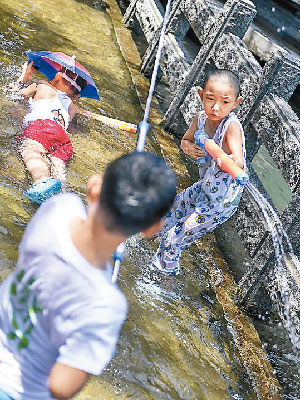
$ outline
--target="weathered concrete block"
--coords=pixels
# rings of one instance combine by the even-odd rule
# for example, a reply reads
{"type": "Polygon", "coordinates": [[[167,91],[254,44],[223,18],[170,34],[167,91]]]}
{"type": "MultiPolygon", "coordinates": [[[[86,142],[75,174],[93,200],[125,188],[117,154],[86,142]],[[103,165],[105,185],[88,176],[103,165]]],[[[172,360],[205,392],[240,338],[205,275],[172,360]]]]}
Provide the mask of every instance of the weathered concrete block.
{"type": "Polygon", "coordinates": [[[265,288],[272,301],[273,308],[279,315],[286,329],[288,330],[290,338],[294,346],[298,349],[300,348],[300,299],[299,295],[300,279],[300,263],[298,257],[288,253],[283,256],[279,264],[272,250],[273,244],[270,236],[268,236],[258,255],[254,259],[252,266],[243,277],[239,283],[240,295],[241,301],[246,308],[253,309],[258,301],[265,302],[264,293],[265,288]]]}
{"type": "Polygon", "coordinates": [[[169,83],[171,91],[175,91],[179,84],[182,79],[184,79],[189,70],[191,66],[193,61],[189,56],[184,47],[177,39],[174,35],[170,33],[166,35],[166,43],[163,49],[160,63],[160,67],[163,75],[169,83]]]}
{"type": "Polygon", "coordinates": [[[169,14],[169,19],[167,22],[167,32],[171,33],[175,35],[177,39],[182,40],[185,36],[190,27],[190,23],[184,15],[181,9],[181,6],[183,2],[183,0],[175,0],[171,5],[170,16],[169,14]]]}
{"type": "Polygon", "coordinates": [[[245,132],[246,150],[248,163],[252,163],[251,162],[256,154],[260,147],[262,142],[258,135],[257,131],[251,123],[249,123],[245,132]]]}
{"type": "Polygon", "coordinates": [[[211,29],[215,22],[219,17],[222,11],[220,3],[214,1],[196,0],[184,0],[180,2],[180,8],[186,19],[201,43],[204,43],[211,29]]]}
{"type": "MultiPolygon", "coordinates": [[[[177,45],[186,56],[188,60],[189,58],[188,54],[181,42],[184,38],[191,25],[201,41],[205,40],[205,36],[207,35],[216,19],[216,15],[212,10],[212,5],[213,1],[196,0],[196,2],[185,1],[181,0],[175,0],[171,7],[170,14],[166,26],[167,32],[174,35],[173,41],[177,41],[177,45]]],[[[142,73],[149,75],[152,71],[162,26],[161,24],[154,37],[143,58],[143,61],[141,69],[142,73]]],[[[172,62],[176,63],[178,57],[172,62]]],[[[165,67],[161,65],[162,70],[165,67]]]]}
{"type": "MultiPolygon", "coordinates": [[[[251,194],[245,189],[238,208],[236,215],[237,230],[250,256],[254,257],[260,247],[261,246],[268,231],[267,225],[264,219],[259,206],[253,198],[251,194]]],[[[251,165],[249,165],[250,182],[258,189],[272,205],[272,202],[258,178],[251,165]]]]}
{"type": "Polygon", "coordinates": [[[135,15],[138,21],[148,43],[149,43],[153,40],[155,33],[160,27],[163,20],[164,10],[161,4],[158,0],[145,0],[141,1],[137,1],[135,8],[135,15]]]}
{"type": "Polygon", "coordinates": [[[290,98],[297,86],[300,80],[300,58],[288,52],[279,51],[276,53],[274,53],[273,57],[269,59],[264,68],[264,74],[272,76],[272,80],[270,84],[266,93],[268,95],[272,94],[276,95],[287,102],[290,98]]]}
{"type": "Polygon", "coordinates": [[[264,98],[260,103],[252,119],[252,123],[259,138],[264,144],[273,160],[281,172],[292,192],[295,190],[299,181],[300,171],[300,122],[296,115],[287,103],[278,97],[273,95],[264,98]]]}
{"type": "MultiPolygon", "coordinates": [[[[187,20],[184,16],[180,9],[180,4],[182,0],[175,0],[172,4],[170,10],[168,18],[166,22],[166,33],[170,33],[174,35],[179,43],[184,37],[189,28],[189,24],[187,20]]],[[[147,75],[151,75],[156,55],[156,52],[159,44],[162,28],[162,23],[159,28],[156,32],[144,56],[141,68],[141,72],[147,75]]]]}
{"type": "MultiPolygon", "coordinates": [[[[207,71],[213,68],[223,68],[231,70],[239,75],[241,83],[241,93],[244,98],[242,105],[236,110],[239,117],[247,112],[246,107],[249,107],[249,102],[253,103],[255,98],[250,97],[254,86],[258,80],[259,74],[262,70],[258,63],[253,56],[247,49],[241,40],[232,34],[224,34],[215,44],[210,54],[211,58],[206,58],[202,68],[198,74],[198,78],[194,84],[201,86],[203,86],[203,80],[207,71]]],[[[174,120],[177,122],[179,120],[178,115],[179,113],[183,114],[186,124],[189,125],[196,113],[202,109],[202,106],[198,95],[197,94],[197,88],[195,85],[188,93],[183,101],[177,114],[174,120]]],[[[179,130],[184,133],[183,129],[179,130]]]]}
{"type": "Polygon", "coordinates": [[[276,95],[286,101],[290,98],[297,84],[297,82],[300,78],[299,70],[300,61],[293,64],[294,56],[289,57],[286,53],[278,52],[271,57],[265,65],[263,71],[258,77],[257,81],[253,86],[252,94],[247,101],[248,109],[244,108],[242,119],[244,126],[246,127],[253,117],[253,116],[261,103],[264,97],[272,94],[276,95]]]}
{"type": "MultiPolygon", "coordinates": [[[[290,335],[292,341],[299,349],[300,321],[300,298],[299,294],[300,282],[300,264],[299,260],[300,252],[299,234],[300,212],[300,193],[299,188],[280,217],[282,226],[285,230],[285,234],[281,234],[276,223],[272,229],[278,229],[280,234],[277,239],[277,244],[282,242],[282,249],[285,253],[280,250],[275,251],[275,246],[270,233],[266,232],[257,248],[252,256],[253,262],[243,276],[239,283],[240,296],[241,300],[246,307],[252,307],[262,284],[266,288],[272,300],[274,305],[290,335]],[[293,253],[291,250],[291,245],[293,248],[293,253]]],[[[239,211],[239,215],[244,214],[239,211]]]]}
{"type": "MultiPolygon", "coordinates": [[[[178,83],[189,69],[192,63],[188,53],[185,49],[181,41],[181,36],[183,36],[183,32],[179,33],[180,28],[187,30],[189,26],[185,18],[177,18],[177,14],[183,15],[177,6],[178,2],[173,5],[167,25],[168,29],[168,33],[166,34],[160,62],[160,68],[164,76],[170,83],[171,88],[176,89],[178,83]],[[175,31],[176,35],[170,32],[175,31]]],[[[144,2],[137,2],[135,6],[135,14],[145,35],[146,39],[150,44],[143,58],[141,70],[147,75],[151,74],[154,62],[156,52],[159,41],[163,20],[164,10],[158,0],[144,0],[144,2]]]]}
{"type": "Polygon", "coordinates": [[[292,245],[295,254],[300,258],[300,242],[299,237],[300,215],[300,193],[299,180],[297,187],[292,198],[283,212],[281,218],[282,223],[284,227],[292,245]]]}
{"type": "Polygon", "coordinates": [[[172,125],[180,106],[181,106],[188,93],[198,80],[200,75],[202,74],[208,59],[213,58],[212,54],[214,51],[215,44],[222,35],[227,32],[233,32],[243,36],[244,33],[239,24],[242,24],[248,28],[254,17],[256,12],[254,5],[249,1],[228,0],[225,5],[223,10],[218,19],[212,27],[206,41],[201,48],[188,73],[185,80],[180,84],[172,102],[165,116],[164,121],[165,126],[167,129],[172,125]]]}
{"type": "Polygon", "coordinates": [[[137,20],[135,16],[135,9],[136,3],[140,0],[131,0],[131,1],[128,7],[127,8],[123,18],[123,23],[129,28],[135,28],[137,24],[139,27],[137,20]]]}

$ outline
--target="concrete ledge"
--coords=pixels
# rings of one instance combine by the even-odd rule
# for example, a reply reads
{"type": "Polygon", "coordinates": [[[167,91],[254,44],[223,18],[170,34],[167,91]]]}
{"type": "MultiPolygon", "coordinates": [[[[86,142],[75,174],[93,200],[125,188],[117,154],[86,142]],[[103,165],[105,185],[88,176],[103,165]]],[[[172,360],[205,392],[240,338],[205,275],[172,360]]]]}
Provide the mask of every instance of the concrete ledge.
{"type": "Polygon", "coordinates": [[[244,42],[250,51],[265,61],[266,61],[271,57],[273,53],[275,53],[279,50],[284,51],[284,48],[270,40],[267,36],[252,27],[249,27],[243,39],[244,42]]]}

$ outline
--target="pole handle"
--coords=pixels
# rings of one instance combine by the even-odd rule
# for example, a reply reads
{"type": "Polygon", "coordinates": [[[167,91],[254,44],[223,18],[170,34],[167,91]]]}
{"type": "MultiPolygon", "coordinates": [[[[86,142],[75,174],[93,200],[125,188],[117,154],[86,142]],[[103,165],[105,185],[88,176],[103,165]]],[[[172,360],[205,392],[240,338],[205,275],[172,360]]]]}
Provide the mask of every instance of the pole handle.
{"type": "Polygon", "coordinates": [[[138,136],[136,148],[136,151],[141,152],[143,152],[145,147],[146,139],[148,132],[150,128],[150,124],[147,122],[143,120],[138,125],[138,136]]]}

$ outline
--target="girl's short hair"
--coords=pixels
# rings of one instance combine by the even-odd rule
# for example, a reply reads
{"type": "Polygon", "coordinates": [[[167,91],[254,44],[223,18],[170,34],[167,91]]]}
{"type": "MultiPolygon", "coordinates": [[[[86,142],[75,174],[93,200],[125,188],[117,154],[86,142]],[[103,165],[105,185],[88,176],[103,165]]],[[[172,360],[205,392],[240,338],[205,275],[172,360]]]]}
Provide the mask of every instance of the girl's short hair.
{"type": "MultiPolygon", "coordinates": [[[[60,72],[64,73],[80,87],[82,91],[86,86],[87,84],[87,81],[83,78],[70,70],[64,67],[62,67],[60,71],[60,72]]],[[[80,94],[80,91],[74,86],[73,86],[71,82],[71,89],[74,95],[80,94]]]]}

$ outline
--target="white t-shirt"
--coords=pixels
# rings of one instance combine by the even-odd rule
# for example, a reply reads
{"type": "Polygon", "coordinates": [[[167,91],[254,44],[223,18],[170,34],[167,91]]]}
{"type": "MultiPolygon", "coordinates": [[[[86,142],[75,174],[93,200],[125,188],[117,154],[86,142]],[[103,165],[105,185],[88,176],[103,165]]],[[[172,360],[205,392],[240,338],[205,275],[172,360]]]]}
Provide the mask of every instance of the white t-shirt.
{"type": "Polygon", "coordinates": [[[15,271],[4,281],[0,288],[0,388],[16,400],[48,400],[52,398],[46,384],[46,380],[53,365],[57,362],[97,375],[101,373],[113,356],[121,327],[127,315],[127,303],[123,294],[116,285],[111,282],[111,267],[101,271],[88,263],[75,247],[70,236],[70,222],[77,217],[86,218],[86,210],[80,198],[73,194],[59,194],[42,204],[26,228],[19,250],[19,257],[15,271]]]}

